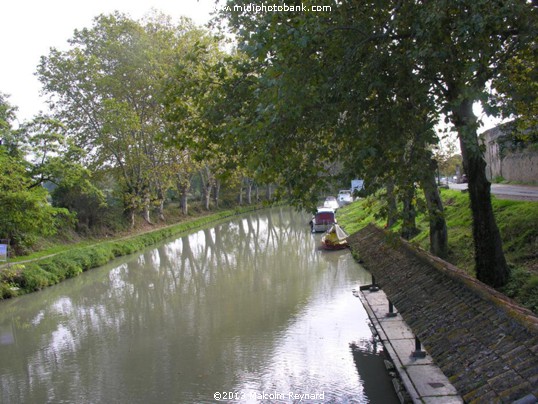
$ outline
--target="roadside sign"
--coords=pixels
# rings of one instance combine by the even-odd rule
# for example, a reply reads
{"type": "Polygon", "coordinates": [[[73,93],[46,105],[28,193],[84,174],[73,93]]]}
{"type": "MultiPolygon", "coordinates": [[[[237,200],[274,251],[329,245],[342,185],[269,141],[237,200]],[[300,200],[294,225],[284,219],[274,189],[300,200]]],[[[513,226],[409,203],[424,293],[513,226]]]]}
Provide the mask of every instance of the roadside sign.
{"type": "Polygon", "coordinates": [[[8,254],[8,245],[6,244],[0,244],[0,262],[7,262],[8,254]]]}

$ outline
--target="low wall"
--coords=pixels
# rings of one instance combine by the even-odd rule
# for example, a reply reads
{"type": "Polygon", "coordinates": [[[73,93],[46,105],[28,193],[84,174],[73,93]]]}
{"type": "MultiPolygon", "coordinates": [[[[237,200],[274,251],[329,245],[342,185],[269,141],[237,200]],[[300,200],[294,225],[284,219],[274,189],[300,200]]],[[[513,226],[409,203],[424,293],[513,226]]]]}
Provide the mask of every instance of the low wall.
{"type": "Polygon", "coordinates": [[[471,277],[452,265],[412,246],[398,237],[370,224],[349,238],[351,249],[359,255],[364,265],[375,277],[377,282],[417,337],[466,402],[512,402],[527,396],[538,398],[538,317],[501,294],[471,277]]]}

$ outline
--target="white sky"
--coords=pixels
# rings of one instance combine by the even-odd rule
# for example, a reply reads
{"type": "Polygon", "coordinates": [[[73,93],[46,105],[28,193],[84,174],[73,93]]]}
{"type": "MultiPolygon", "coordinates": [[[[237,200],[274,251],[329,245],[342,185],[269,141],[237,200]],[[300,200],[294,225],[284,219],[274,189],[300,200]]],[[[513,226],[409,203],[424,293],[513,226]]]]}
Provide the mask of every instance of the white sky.
{"type": "MultiPolygon", "coordinates": [[[[8,101],[14,106],[18,107],[17,116],[20,123],[31,119],[40,111],[46,112],[47,107],[39,94],[42,87],[34,74],[41,56],[48,55],[50,48],[66,49],[68,39],[72,37],[74,30],[92,26],[94,17],[100,14],[109,14],[116,10],[127,14],[134,19],[140,19],[153,8],[171,16],[175,21],[181,16],[191,17],[197,24],[202,25],[208,22],[214,9],[215,0],[48,0],[5,0],[0,7],[0,92],[9,95],[8,101]]],[[[474,112],[484,120],[484,126],[480,131],[493,127],[496,123],[485,117],[478,107],[474,112]]]]}
{"type": "Polygon", "coordinates": [[[8,101],[12,105],[18,107],[17,116],[20,123],[31,119],[40,111],[46,111],[47,107],[39,95],[42,86],[34,75],[41,56],[49,55],[49,48],[66,49],[68,39],[72,37],[74,30],[92,26],[94,17],[100,14],[109,14],[116,10],[127,14],[134,19],[142,18],[153,8],[171,16],[175,21],[181,16],[191,17],[195,23],[202,25],[209,21],[211,12],[214,8],[214,0],[45,0],[4,0],[0,6],[0,92],[9,95],[8,101]]]}

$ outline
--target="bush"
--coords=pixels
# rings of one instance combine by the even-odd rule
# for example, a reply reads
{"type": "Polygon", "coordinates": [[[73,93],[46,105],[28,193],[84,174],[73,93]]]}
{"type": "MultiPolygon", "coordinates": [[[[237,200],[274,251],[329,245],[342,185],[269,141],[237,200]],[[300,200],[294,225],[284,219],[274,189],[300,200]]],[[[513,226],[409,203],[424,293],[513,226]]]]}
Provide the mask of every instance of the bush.
{"type": "Polygon", "coordinates": [[[514,299],[519,303],[536,313],[538,313],[538,275],[529,272],[521,268],[513,269],[508,283],[502,290],[506,295],[514,299]]]}
{"type": "Polygon", "coordinates": [[[39,264],[34,263],[26,265],[24,269],[21,273],[20,282],[18,286],[22,289],[27,292],[40,290],[47,286],[57,283],[57,277],[41,268],[39,264]]]}

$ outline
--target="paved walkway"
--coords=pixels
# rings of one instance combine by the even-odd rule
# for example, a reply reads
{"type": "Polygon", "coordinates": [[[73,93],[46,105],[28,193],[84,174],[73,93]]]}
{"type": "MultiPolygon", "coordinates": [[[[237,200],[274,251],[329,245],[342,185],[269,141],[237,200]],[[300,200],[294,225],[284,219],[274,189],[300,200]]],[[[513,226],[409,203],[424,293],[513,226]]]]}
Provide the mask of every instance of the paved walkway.
{"type": "MultiPolygon", "coordinates": [[[[464,403],[455,388],[439,368],[433,362],[431,356],[421,349],[417,350],[415,337],[410,328],[398,314],[396,308],[392,309],[395,315],[389,315],[389,302],[383,290],[372,291],[368,290],[355,291],[354,295],[360,298],[380,339],[393,362],[407,392],[414,403],[442,404],[455,403],[464,403]]],[[[403,396],[400,392],[399,398],[403,403],[403,396]]]]}

